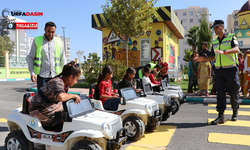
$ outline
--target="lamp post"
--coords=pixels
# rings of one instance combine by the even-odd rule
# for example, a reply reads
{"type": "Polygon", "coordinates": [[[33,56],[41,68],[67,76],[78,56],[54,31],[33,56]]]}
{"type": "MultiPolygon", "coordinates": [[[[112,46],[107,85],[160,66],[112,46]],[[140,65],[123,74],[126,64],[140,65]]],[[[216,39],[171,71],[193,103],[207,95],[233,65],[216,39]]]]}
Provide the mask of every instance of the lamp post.
{"type": "Polygon", "coordinates": [[[67,63],[68,61],[68,55],[66,49],[65,35],[65,30],[63,30],[67,27],[62,27],[63,31],[64,41],[64,48],[66,59],[67,63]]]}

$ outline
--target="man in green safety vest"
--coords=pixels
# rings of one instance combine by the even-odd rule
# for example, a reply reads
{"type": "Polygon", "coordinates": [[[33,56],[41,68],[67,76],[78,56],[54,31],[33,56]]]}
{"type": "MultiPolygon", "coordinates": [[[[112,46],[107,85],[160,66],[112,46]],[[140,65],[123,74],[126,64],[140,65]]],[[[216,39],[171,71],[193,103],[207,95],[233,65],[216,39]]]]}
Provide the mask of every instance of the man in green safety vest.
{"type": "Polygon", "coordinates": [[[198,61],[211,61],[215,59],[216,59],[215,66],[215,72],[216,78],[215,82],[217,93],[217,104],[216,108],[219,114],[217,118],[213,121],[211,123],[212,125],[216,125],[222,123],[224,123],[224,112],[226,108],[226,93],[225,89],[227,89],[227,91],[230,96],[230,98],[231,106],[233,110],[233,114],[231,120],[236,122],[237,118],[239,105],[239,90],[240,86],[238,74],[238,60],[237,55],[239,52],[239,45],[236,38],[235,34],[225,33],[224,26],[224,21],[220,20],[215,20],[215,21],[212,27],[217,35],[218,35],[218,38],[213,41],[212,46],[212,56],[208,57],[198,57],[193,60],[198,61]]]}
{"type": "Polygon", "coordinates": [[[51,79],[60,73],[63,67],[66,63],[65,54],[63,50],[63,45],[61,39],[57,37],[54,37],[56,29],[56,27],[55,23],[51,22],[47,22],[44,29],[45,33],[44,35],[35,37],[29,55],[27,56],[28,60],[28,68],[30,72],[32,82],[37,82],[37,90],[38,90],[46,83],[51,79]]]}

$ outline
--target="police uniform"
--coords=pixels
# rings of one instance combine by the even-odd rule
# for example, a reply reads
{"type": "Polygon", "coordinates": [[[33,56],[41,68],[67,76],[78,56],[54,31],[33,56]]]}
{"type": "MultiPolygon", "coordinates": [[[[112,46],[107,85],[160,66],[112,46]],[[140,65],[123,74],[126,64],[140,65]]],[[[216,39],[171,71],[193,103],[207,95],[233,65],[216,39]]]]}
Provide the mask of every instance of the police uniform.
{"type": "Polygon", "coordinates": [[[215,83],[217,92],[217,106],[216,108],[219,113],[223,114],[225,109],[226,109],[226,88],[230,98],[231,106],[234,111],[237,111],[239,107],[239,92],[240,84],[238,74],[238,58],[237,53],[232,54],[221,54],[223,55],[214,52],[214,50],[224,50],[224,53],[228,50],[229,50],[235,47],[239,47],[237,40],[234,34],[226,33],[225,33],[222,39],[219,39],[219,37],[213,41],[212,52],[212,56],[215,56],[216,60],[215,65],[215,71],[216,79],[215,83]]]}

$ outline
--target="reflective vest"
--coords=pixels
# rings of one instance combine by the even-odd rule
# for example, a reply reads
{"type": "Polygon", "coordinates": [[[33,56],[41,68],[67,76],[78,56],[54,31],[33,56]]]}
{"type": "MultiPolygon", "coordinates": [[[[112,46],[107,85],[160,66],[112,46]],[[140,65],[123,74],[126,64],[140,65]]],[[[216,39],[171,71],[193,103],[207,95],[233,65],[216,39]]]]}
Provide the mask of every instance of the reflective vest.
{"type": "MultiPolygon", "coordinates": [[[[139,71],[139,78],[142,79],[143,75],[141,68],[139,71]]],[[[150,66],[150,70],[151,70],[157,65],[153,63],[148,63],[152,66],[150,66]]]]}
{"type": "MultiPolygon", "coordinates": [[[[40,73],[42,61],[41,55],[42,57],[42,48],[43,40],[44,36],[38,36],[36,37],[35,38],[36,50],[35,54],[34,63],[34,72],[36,75],[40,73]]],[[[55,60],[54,58],[55,62],[55,70],[57,74],[60,74],[61,71],[60,66],[60,56],[61,52],[62,42],[60,38],[54,37],[55,45],[55,60]]]]}
{"type": "MultiPolygon", "coordinates": [[[[215,53],[216,57],[215,55],[216,60],[215,64],[215,68],[230,68],[235,67],[238,63],[238,57],[237,53],[231,54],[225,54],[227,55],[215,53]]],[[[233,39],[234,34],[228,33],[228,34],[222,41],[220,45],[218,38],[217,39],[213,41],[213,49],[216,50],[228,50],[232,48],[231,46],[231,42],[233,39]]]]}

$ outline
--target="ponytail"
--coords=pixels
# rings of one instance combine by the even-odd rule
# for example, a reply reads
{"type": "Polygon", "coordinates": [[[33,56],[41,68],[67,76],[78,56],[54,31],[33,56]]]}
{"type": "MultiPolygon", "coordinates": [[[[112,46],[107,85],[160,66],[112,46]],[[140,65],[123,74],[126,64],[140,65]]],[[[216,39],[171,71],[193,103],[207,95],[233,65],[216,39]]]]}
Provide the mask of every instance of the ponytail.
{"type": "Polygon", "coordinates": [[[79,67],[77,65],[75,61],[72,61],[68,63],[69,64],[64,65],[62,72],[55,77],[67,77],[71,75],[73,75],[73,78],[77,76],[80,76],[81,75],[81,71],[79,67]]]}
{"type": "Polygon", "coordinates": [[[113,68],[112,70],[111,66],[107,65],[105,66],[103,67],[105,68],[103,68],[101,73],[100,73],[98,77],[97,84],[99,85],[100,82],[105,78],[106,74],[108,74],[109,72],[109,74],[113,73],[113,68]]]}

